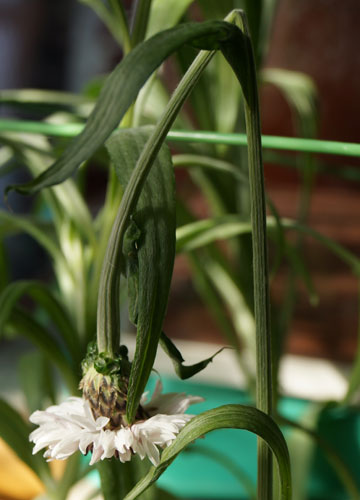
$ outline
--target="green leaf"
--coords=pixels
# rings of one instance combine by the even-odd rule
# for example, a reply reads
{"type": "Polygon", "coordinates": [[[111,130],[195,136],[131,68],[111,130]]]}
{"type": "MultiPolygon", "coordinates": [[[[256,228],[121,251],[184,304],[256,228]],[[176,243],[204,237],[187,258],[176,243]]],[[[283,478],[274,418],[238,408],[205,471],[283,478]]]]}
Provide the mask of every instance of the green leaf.
{"type": "Polygon", "coordinates": [[[11,316],[7,321],[7,325],[18,334],[22,335],[39,348],[45,355],[49,359],[56,365],[63,377],[71,393],[76,394],[78,386],[78,375],[74,366],[63,352],[61,346],[49,333],[41,324],[23,310],[18,307],[13,309],[11,316]]]}
{"type": "Polygon", "coordinates": [[[104,23],[114,38],[123,48],[126,53],[130,48],[130,42],[127,18],[121,0],[110,0],[111,10],[106,6],[102,0],[79,0],[84,4],[92,8],[97,15],[104,23]]]}
{"type": "Polygon", "coordinates": [[[3,329],[5,324],[8,320],[16,306],[23,296],[28,295],[34,300],[36,304],[40,306],[46,311],[61,335],[68,350],[72,357],[74,363],[79,362],[80,350],[77,334],[63,306],[48,287],[39,282],[33,281],[15,281],[7,286],[0,295],[0,333],[3,329]]]}
{"type": "MultiPolygon", "coordinates": [[[[10,266],[7,253],[4,242],[2,236],[0,236],[0,293],[6,287],[9,282],[9,272],[10,266]]],[[[0,233],[1,235],[1,231],[0,229],[0,233]]]]}
{"type": "Polygon", "coordinates": [[[261,71],[260,78],[262,83],[272,84],[280,90],[284,96],[295,115],[297,129],[301,136],[309,138],[315,136],[317,125],[317,92],[313,80],[306,74],[299,72],[276,68],[268,68],[261,71]]]}
{"type": "Polygon", "coordinates": [[[18,375],[21,387],[27,403],[27,408],[30,414],[31,413],[39,409],[44,408],[44,404],[49,405],[49,403],[55,404],[55,398],[54,379],[50,364],[47,358],[40,351],[32,351],[22,355],[18,367],[18,375]]]}
{"type": "MultiPolygon", "coordinates": [[[[132,46],[134,47],[144,40],[147,29],[149,18],[152,0],[139,0],[136,5],[136,9],[135,14],[132,25],[132,29],[131,38],[132,46]]],[[[165,29],[164,27],[161,29],[165,29]]]]}
{"type": "Polygon", "coordinates": [[[136,97],[140,89],[155,69],[172,53],[185,43],[195,43],[202,48],[210,49],[218,48],[222,41],[229,40],[237,29],[231,24],[220,21],[213,21],[199,24],[192,23],[184,24],[158,34],[139,45],[118,65],[108,78],[102,89],[97,105],[91,114],[83,131],[68,147],[60,158],[48,169],[34,180],[22,185],[7,186],[6,193],[13,189],[22,194],[32,194],[42,189],[62,182],[72,175],[81,163],[85,161],[102,145],[119,123],[129,107],[136,97]]]}
{"type": "Polygon", "coordinates": [[[149,472],[131,491],[123,500],[134,500],[153,483],[154,483],[184,448],[195,440],[214,430],[225,428],[234,428],[247,430],[256,434],[264,439],[275,455],[277,460],[280,478],[281,490],[280,500],[291,500],[291,481],[290,460],[286,442],[280,430],[273,420],[268,416],[255,408],[239,405],[226,405],[215,409],[207,411],[193,418],[184,428],[173,443],[163,451],[159,465],[151,468],[149,472]]]}
{"type": "Polygon", "coordinates": [[[248,177],[237,167],[231,163],[217,158],[209,157],[204,155],[186,154],[177,154],[172,157],[173,161],[174,167],[190,168],[195,167],[201,167],[205,169],[213,170],[223,173],[230,174],[238,180],[248,184],[248,177]]]}
{"type": "MultiPolygon", "coordinates": [[[[250,223],[242,220],[239,215],[230,214],[226,216],[200,220],[177,228],[177,252],[194,250],[217,240],[233,237],[237,235],[249,233],[251,229],[250,223]]],[[[290,219],[282,218],[281,221],[282,226],[285,231],[293,230],[304,234],[311,237],[320,243],[350,267],[355,276],[360,276],[360,259],[350,251],[330,238],[325,236],[309,227],[298,223],[290,219]]],[[[277,229],[278,223],[274,217],[268,215],[267,220],[267,229],[272,232],[277,229]]],[[[308,282],[309,290],[313,292],[312,287],[308,282]]]]}
{"type": "Polygon", "coordinates": [[[165,353],[169,356],[174,366],[175,371],[179,378],[183,380],[191,377],[207,367],[208,364],[213,361],[214,357],[218,355],[225,347],[220,349],[212,356],[204,360],[192,365],[186,366],[182,364],[185,362],[180,352],[170,338],[169,339],[163,331],[160,337],[160,344],[165,353]]]}
{"type": "Polygon", "coordinates": [[[175,26],[181,19],[190,5],[192,4],[194,0],[168,0],[165,2],[162,0],[153,0],[150,15],[146,36],[148,38],[158,32],[175,26]]]}
{"type": "Polygon", "coordinates": [[[184,252],[194,250],[218,240],[229,238],[241,234],[246,234],[251,232],[251,224],[248,219],[237,215],[227,215],[202,220],[187,224],[176,229],[176,248],[177,252],[184,252]]]}
{"type": "MultiPolygon", "coordinates": [[[[348,463],[346,462],[327,438],[322,436],[319,431],[313,430],[314,424],[316,424],[317,417],[321,417],[321,412],[325,408],[313,406],[310,410],[309,415],[307,415],[301,420],[310,420],[310,422],[306,421],[296,422],[282,416],[278,415],[277,420],[283,425],[287,425],[307,437],[312,439],[313,445],[315,444],[321,448],[328,462],[336,473],[340,481],[341,481],[349,496],[353,500],[359,500],[360,496],[360,493],[356,478],[350,468],[348,463]]],[[[299,443],[298,443],[294,453],[299,454],[299,443]]],[[[309,460],[307,456],[307,464],[309,467],[309,460]]]]}
{"type": "MultiPolygon", "coordinates": [[[[85,201],[76,185],[72,179],[68,179],[63,185],[54,187],[42,193],[47,205],[51,210],[54,218],[55,226],[65,218],[66,220],[71,219],[77,227],[79,233],[85,236],[89,241],[94,243],[96,241],[93,229],[91,215],[85,201]]],[[[33,176],[35,177],[45,171],[54,160],[51,150],[50,144],[46,137],[24,134],[3,134],[2,141],[8,143],[33,176]]]]}
{"type": "Polygon", "coordinates": [[[66,92],[43,90],[45,89],[5,89],[0,91],[0,102],[6,104],[18,106],[55,108],[55,109],[72,108],[78,113],[82,114],[88,114],[88,112],[93,105],[95,101],[81,95],[66,92]]]}
{"type": "Polygon", "coordinates": [[[358,314],[357,337],[357,347],[355,359],[352,365],[351,371],[349,375],[348,381],[348,385],[346,393],[343,399],[342,404],[348,405],[353,399],[357,392],[360,385],[360,283],[358,283],[358,314]]]}
{"type": "MultiPolygon", "coordinates": [[[[152,368],[166,310],[175,253],[175,194],[174,175],[170,152],[167,146],[163,145],[144,184],[124,240],[126,271],[128,281],[131,316],[137,326],[136,349],[129,382],[128,399],[128,419],[132,420],[152,368]]],[[[131,129],[118,131],[106,144],[121,184],[125,189],[143,148],[149,137],[149,129],[131,129]]]]}
{"type": "Polygon", "coordinates": [[[49,236],[48,231],[45,231],[42,227],[41,221],[37,221],[24,216],[15,214],[0,210],[0,233],[5,234],[8,232],[22,231],[28,234],[36,240],[48,253],[55,261],[62,262],[65,268],[67,265],[64,256],[57,245],[54,239],[49,236]]]}
{"type": "Polygon", "coordinates": [[[24,463],[32,469],[42,480],[49,481],[50,479],[50,471],[47,462],[39,455],[32,455],[32,446],[29,441],[29,435],[31,431],[30,425],[26,423],[17,411],[11,407],[8,403],[1,399],[0,400],[0,436],[5,441],[24,463]]]}

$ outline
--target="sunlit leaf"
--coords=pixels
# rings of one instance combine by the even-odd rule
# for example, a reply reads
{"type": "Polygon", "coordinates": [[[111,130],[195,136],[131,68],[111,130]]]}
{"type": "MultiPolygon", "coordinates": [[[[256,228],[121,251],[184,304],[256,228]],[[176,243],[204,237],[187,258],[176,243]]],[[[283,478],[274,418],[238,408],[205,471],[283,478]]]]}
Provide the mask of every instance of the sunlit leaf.
{"type": "Polygon", "coordinates": [[[163,451],[159,465],[151,468],[149,472],[130,492],[123,500],[134,500],[154,482],[156,481],[182,450],[196,439],[216,429],[229,428],[244,429],[254,433],[263,438],[272,450],[276,457],[278,465],[281,485],[281,491],[280,500],[291,500],[291,482],[290,461],[287,446],[284,438],[278,427],[271,418],[262,412],[254,408],[240,405],[226,405],[203,413],[192,419],[179,434],[175,441],[163,451]]]}
{"type": "Polygon", "coordinates": [[[152,73],[171,53],[175,51],[185,43],[196,43],[201,48],[211,49],[219,48],[222,42],[230,39],[237,30],[233,25],[220,21],[213,21],[199,24],[192,23],[184,24],[158,34],[139,45],[120,63],[110,75],[103,87],[95,109],[91,114],[83,131],[68,147],[62,156],[47,170],[34,180],[22,185],[8,187],[7,192],[14,190],[22,194],[29,194],[34,193],[42,189],[62,182],[68,178],[82,162],[86,160],[102,145],[119,123],[129,107],[136,97],[140,89],[152,73]]]}
{"type": "MultiPolygon", "coordinates": [[[[177,229],[177,251],[193,250],[217,240],[233,237],[239,234],[244,234],[251,231],[250,223],[242,221],[238,215],[229,215],[222,217],[215,217],[211,219],[206,219],[185,225],[177,229]]],[[[330,238],[314,230],[310,227],[296,222],[296,221],[282,217],[281,222],[285,231],[293,230],[304,234],[318,241],[326,248],[333,253],[350,267],[356,276],[360,276],[360,258],[344,247],[330,238]]],[[[276,221],[274,217],[268,215],[267,220],[267,226],[268,230],[274,230],[276,227],[276,221]]]]}
{"type": "MultiPolygon", "coordinates": [[[[130,421],[136,409],[152,368],[166,310],[175,252],[175,208],[174,175],[170,152],[167,147],[163,145],[145,182],[124,239],[124,255],[126,266],[125,272],[128,282],[131,320],[137,325],[137,334],[136,349],[129,383],[128,400],[130,421]]],[[[149,136],[149,130],[139,129],[120,130],[106,143],[121,184],[125,189],[141,152],[149,136]]]]}
{"type": "Polygon", "coordinates": [[[88,115],[94,104],[93,100],[78,94],[73,94],[68,92],[52,91],[41,89],[5,89],[0,91],[0,102],[18,107],[35,107],[55,109],[60,108],[72,108],[77,113],[81,115],[88,115]]]}
{"type": "Polygon", "coordinates": [[[153,0],[151,10],[149,22],[146,34],[147,38],[162,30],[170,28],[178,23],[188,8],[193,2],[195,0],[168,0],[165,2],[162,0],[153,0]]]}
{"type": "Polygon", "coordinates": [[[276,68],[267,68],[261,71],[260,76],[262,83],[272,84],[280,90],[289,104],[294,113],[298,132],[301,135],[308,138],[314,137],[317,123],[317,92],[314,83],[310,77],[304,73],[276,68]]]}
{"type": "MultiPolygon", "coordinates": [[[[93,230],[91,214],[78,188],[72,179],[69,179],[61,185],[54,187],[42,193],[46,203],[52,212],[55,225],[62,222],[63,218],[72,220],[76,226],[79,233],[87,238],[90,242],[94,243],[95,239],[93,230]]],[[[46,137],[27,134],[5,134],[0,138],[0,142],[5,140],[14,150],[16,157],[19,157],[34,177],[42,174],[54,160],[50,144],[46,137]]]]}

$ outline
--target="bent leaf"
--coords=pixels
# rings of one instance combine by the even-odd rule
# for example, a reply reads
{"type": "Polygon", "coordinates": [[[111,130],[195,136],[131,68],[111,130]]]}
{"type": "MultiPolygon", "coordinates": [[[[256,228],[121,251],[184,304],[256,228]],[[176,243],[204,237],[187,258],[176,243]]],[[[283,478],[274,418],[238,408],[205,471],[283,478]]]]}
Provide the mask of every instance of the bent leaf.
{"type": "MultiPolygon", "coordinates": [[[[129,383],[128,397],[129,417],[136,409],[153,365],[167,305],[175,253],[175,189],[173,168],[169,149],[163,145],[147,177],[125,235],[123,247],[125,266],[124,270],[128,281],[130,318],[137,326],[136,348],[129,383]]],[[[149,129],[138,129],[119,130],[106,144],[121,184],[125,190],[142,150],[149,137],[149,129]]]]}
{"type": "Polygon", "coordinates": [[[37,350],[32,350],[21,356],[17,369],[19,382],[26,401],[27,408],[30,413],[43,408],[45,401],[56,404],[54,372],[50,363],[43,353],[37,350]]]}
{"type": "Polygon", "coordinates": [[[169,339],[163,331],[160,337],[160,344],[165,353],[169,356],[174,366],[175,371],[179,378],[183,380],[189,378],[198,373],[205,368],[206,368],[209,363],[213,361],[214,357],[223,351],[224,347],[220,349],[212,356],[204,360],[192,365],[186,366],[182,364],[185,362],[180,352],[170,338],[169,339]]]}
{"type": "Polygon", "coordinates": [[[248,430],[262,438],[272,450],[277,460],[281,487],[281,491],[280,500],[291,500],[291,475],[289,454],[285,440],[279,428],[273,420],[267,415],[255,408],[241,405],[226,405],[215,409],[207,411],[193,418],[184,428],[173,443],[163,451],[159,465],[151,468],[147,475],[136,485],[123,500],[133,500],[154,483],[174,460],[181,451],[195,440],[214,430],[226,428],[232,428],[248,430]]]}
{"type": "Polygon", "coordinates": [[[120,122],[127,110],[133,102],[141,88],[156,68],[171,54],[186,43],[194,43],[198,46],[209,50],[219,47],[222,42],[230,39],[233,34],[238,31],[236,27],[227,22],[219,21],[211,21],[200,24],[192,23],[183,24],[162,32],[152,37],[138,46],[128,54],[108,77],[103,87],[96,105],[88,120],[84,130],[69,145],[62,156],[48,169],[36,178],[26,184],[8,186],[5,193],[14,190],[22,194],[33,194],[46,187],[61,183],[72,175],[82,162],[86,161],[105,141],[120,122]]]}
{"type": "Polygon", "coordinates": [[[65,310],[59,301],[47,287],[40,283],[35,281],[16,281],[7,286],[0,295],[0,333],[3,329],[5,324],[8,320],[19,301],[25,295],[30,295],[38,305],[42,306],[56,326],[61,334],[65,344],[74,361],[80,362],[79,357],[79,352],[80,348],[76,331],[71,323],[65,310]]]}
{"type": "Polygon", "coordinates": [[[63,263],[64,267],[68,267],[63,254],[59,249],[58,246],[53,238],[49,235],[49,231],[43,230],[41,221],[27,217],[0,210],[0,234],[3,235],[19,231],[23,231],[35,239],[47,252],[54,260],[54,261],[63,263]]]}
{"type": "Polygon", "coordinates": [[[45,355],[45,356],[55,364],[63,376],[66,383],[69,389],[73,394],[77,394],[78,378],[79,374],[76,373],[76,367],[71,364],[61,349],[61,345],[53,338],[43,326],[30,315],[22,309],[15,307],[7,323],[10,328],[18,334],[22,335],[39,348],[45,355]]]}
{"type": "Polygon", "coordinates": [[[32,446],[29,441],[29,436],[31,429],[30,425],[27,424],[16,410],[11,407],[6,401],[0,399],[0,436],[5,441],[24,463],[30,467],[40,478],[50,480],[50,471],[47,462],[39,455],[32,455],[32,446]]]}

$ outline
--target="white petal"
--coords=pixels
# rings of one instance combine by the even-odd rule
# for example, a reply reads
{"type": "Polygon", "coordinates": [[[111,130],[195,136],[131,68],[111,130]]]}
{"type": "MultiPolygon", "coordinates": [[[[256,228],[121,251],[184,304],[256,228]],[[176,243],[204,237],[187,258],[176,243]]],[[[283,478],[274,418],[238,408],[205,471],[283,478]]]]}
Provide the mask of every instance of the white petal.
{"type": "Polygon", "coordinates": [[[159,450],[158,449],[153,442],[149,440],[145,440],[144,443],[144,448],[148,457],[153,465],[156,466],[159,464],[160,458],[159,450]]]}
{"type": "Polygon", "coordinates": [[[122,428],[116,432],[115,439],[115,444],[116,448],[120,454],[125,452],[131,448],[134,441],[134,437],[132,431],[128,428],[122,428]]]}
{"type": "Polygon", "coordinates": [[[101,456],[101,460],[104,460],[106,458],[110,458],[114,456],[115,450],[115,437],[116,435],[114,431],[108,430],[104,430],[106,431],[101,431],[98,441],[99,445],[103,448],[103,452],[101,456]]]}
{"type": "Polygon", "coordinates": [[[162,388],[162,384],[160,380],[158,380],[152,397],[150,401],[144,407],[151,415],[160,414],[166,414],[168,415],[184,413],[190,405],[203,402],[203,398],[196,396],[189,396],[184,393],[171,393],[161,394],[162,388]]]}
{"type": "Polygon", "coordinates": [[[100,460],[103,452],[103,450],[101,446],[97,446],[99,447],[94,447],[92,454],[92,455],[89,466],[90,465],[92,465],[100,460]]]}

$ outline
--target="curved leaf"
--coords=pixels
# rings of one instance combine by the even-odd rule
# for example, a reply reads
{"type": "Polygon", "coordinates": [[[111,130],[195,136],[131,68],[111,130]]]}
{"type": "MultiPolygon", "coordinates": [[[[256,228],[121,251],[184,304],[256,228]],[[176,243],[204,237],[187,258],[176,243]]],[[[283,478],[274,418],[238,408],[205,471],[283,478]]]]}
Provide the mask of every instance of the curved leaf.
{"type": "Polygon", "coordinates": [[[309,76],[304,73],[277,68],[267,68],[261,71],[260,76],[262,83],[266,83],[274,85],[282,92],[290,107],[295,111],[298,124],[298,130],[303,137],[314,137],[316,131],[317,121],[317,91],[313,81],[309,76]]]}
{"type": "Polygon", "coordinates": [[[0,295],[0,334],[3,329],[5,324],[8,320],[19,301],[24,295],[28,295],[32,297],[38,305],[42,306],[57,327],[62,336],[65,344],[71,354],[74,361],[79,360],[79,344],[76,332],[68,317],[67,313],[61,304],[48,287],[39,282],[33,281],[15,281],[7,286],[0,295]]]}
{"type": "Polygon", "coordinates": [[[168,0],[165,2],[162,0],[153,0],[152,3],[146,35],[147,38],[162,30],[170,28],[178,23],[190,5],[195,0],[168,0]]]}
{"type": "Polygon", "coordinates": [[[18,106],[22,106],[59,109],[73,108],[78,113],[86,115],[94,103],[94,101],[84,96],[67,92],[39,89],[25,88],[23,89],[5,89],[0,91],[0,102],[6,104],[18,106]]]}
{"type": "Polygon", "coordinates": [[[66,383],[71,393],[77,394],[78,380],[76,369],[68,359],[61,349],[61,347],[57,341],[53,338],[43,326],[23,310],[18,307],[13,309],[12,314],[7,323],[8,326],[18,334],[22,335],[44,352],[47,358],[55,364],[63,376],[66,383]]]}
{"type": "Polygon", "coordinates": [[[183,365],[184,360],[180,352],[170,338],[169,339],[163,331],[160,337],[160,344],[165,353],[169,356],[174,366],[175,371],[179,378],[183,380],[191,377],[198,373],[202,370],[206,368],[209,363],[213,361],[214,357],[216,356],[226,348],[224,347],[218,350],[215,354],[208,358],[192,365],[183,365]]]}
{"type": "Polygon", "coordinates": [[[215,158],[202,155],[188,154],[177,154],[173,156],[173,161],[174,167],[190,168],[193,167],[202,167],[208,169],[215,170],[224,173],[232,174],[238,180],[248,184],[248,177],[241,170],[231,163],[215,158]]]}
{"type": "Polygon", "coordinates": [[[31,431],[30,425],[25,422],[18,412],[14,409],[5,401],[0,398],[0,436],[5,441],[24,463],[30,467],[41,479],[48,481],[50,480],[50,471],[47,462],[39,455],[32,455],[32,446],[29,441],[29,435],[31,431]]]}
{"type": "Polygon", "coordinates": [[[40,221],[34,221],[24,216],[18,215],[1,210],[0,211],[0,232],[16,231],[20,230],[28,234],[36,240],[49,254],[55,261],[63,262],[64,266],[67,267],[67,265],[63,255],[55,241],[49,236],[48,231],[42,230],[40,221]],[[2,223],[3,229],[1,226],[2,223]]]}
{"type": "MultiPolygon", "coordinates": [[[[57,225],[57,220],[62,221],[64,217],[73,220],[80,234],[88,238],[92,243],[96,242],[92,224],[92,218],[89,210],[78,188],[72,179],[68,179],[63,185],[57,186],[43,193],[46,203],[53,213],[55,226],[57,225]]],[[[8,143],[28,169],[34,178],[44,172],[54,160],[51,150],[50,144],[46,137],[27,134],[5,134],[1,137],[2,142],[8,143]]]]}
{"type": "Polygon", "coordinates": [[[134,500],[153,483],[154,483],[184,448],[195,440],[214,430],[225,428],[234,428],[247,430],[254,433],[266,441],[268,445],[272,450],[277,460],[280,475],[281,493],[280,500],[291,500],[291,475],[289,454],[285,440],[279,428],[269,416],[260,411],[255,408],[241,405],[226,405],[215,409],[207,411],[193,418],[184,428],[173,443],[163,451],[159,465],[151,468],[149,472],[130,492],[123,500],[134,500]]]}
{"type": "Polygon", "coordinates": [[[139,45],[117,66],[107,79],[103,87],[94,111],[90,115],[84,130],[68,147],[60,158],[48,169],[35,179],[25,184],[8,186],[5,193],[14,190],[22,194],[33,194],[43,188],[58,184],[70,177],[80,164],[88,159],[105,141],[121,120],[143,85],[156,68],[170,55],[185,43],[194,43],[201,48],[211,49],[218,48],[222,42],[228,40],[238,29],[229,23],[221,21],[210,21],[201,24],[191,23],[183,24],[160,33],[139,45]]]}
{"type": "MultiPolygon", "coordinates": [[[[170,152],[165,144],[161,149],[144,184],[125,236],[123,249],[126,266],[125,272],[128,280],[130,318],[137,326],[136,348],[129,382],[128,401],[129,418],[136,409],[153,365],[167,304],[175,253],[175,194],[174,175],[170,152]]],[[[106,144],[121,184],[125,189],[141,152],[149,137],[149,129],[138,129],[119,130],[106,144]]]]}
{"type": "Polygon", "coordinates": [[[44,407],[44,403],[56,404],[56,396],[54,374],[53,368],[44,353],[38,350],[32,350],[22,355],[17,366],[17,373],[21,388],[25,398],[28,411],[31,413],[44,407]]]}
{"type": "MultiPolygon", "coordinates": [[[[251,230],[250,222],[243,221],[238,215],[229,214],[223,217],[215,217],[211,219],[206,219],[187,224],[178,228],[176,232],[177,238],[177,251],[184,251],[193,250],[219,239],[223,239],[250,232],[251,230]]],[[[350,267],[356,276],[360,276],[360,258],[330,238],[305,225],[300,224],[290,219],[282,218],[281,221],[282,226],[285,231],[293,230],[304,233],[319,242],[350,267]]],[[[276,229],[277,225],[276,219],[271,216],[267,216],[267,228],[271,230],[276,229]]]]}
{"type": "MultiPolygon", "coordinates": [[[[349,464],[345,462],[341,456],[328,439],[324,437],[317,431],[302,422],[297,422],[282,416],[278,414],[277,419],[282,425],[287,425],[309,437],[321,448],[328,462],[333,469],[344,486],[349,496],[353,500],[359,500],[360,496],[360,491],[356,479],[349,467],[349,464]]],[[[320,408],[316,412],[316,416],[319,417],[320,408]]]]}

